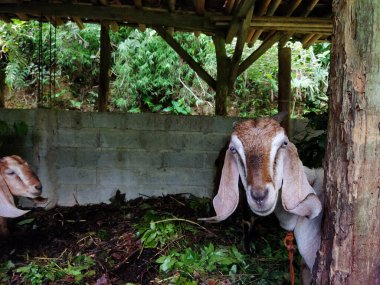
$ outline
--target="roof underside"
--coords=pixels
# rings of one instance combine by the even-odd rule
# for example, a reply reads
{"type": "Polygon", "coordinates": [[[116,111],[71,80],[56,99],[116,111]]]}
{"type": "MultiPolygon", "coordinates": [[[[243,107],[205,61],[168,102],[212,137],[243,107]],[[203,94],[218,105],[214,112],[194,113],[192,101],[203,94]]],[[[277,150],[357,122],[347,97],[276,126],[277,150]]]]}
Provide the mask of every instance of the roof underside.
{"type": "Polygon", "coordinates": [[[23,20],[36,20],[50,22],[57,26],[69,21],[75,21],[79,27],[83,27],[83,23],[94,23],[109,24],[113,30],[117,30],[119,26],[124,25],[136,27],[143,31],[146,27],[158,28],[164,28],[171,32],[176,31],[183,31],[223,36],[229,43],[235,37],[241,24],[250,12],[252,16],[248,29],[246,42],[252,45],[258,39],[265,40],[276,32],[286,33],[296,40],[301,40],[305,47],[317,41],[329,41],[332,33],[331,6],[331,0],[239,0],[115,0],[1,0],[0,5],[0,20],[7,21],[16,18],[23,20]]]}

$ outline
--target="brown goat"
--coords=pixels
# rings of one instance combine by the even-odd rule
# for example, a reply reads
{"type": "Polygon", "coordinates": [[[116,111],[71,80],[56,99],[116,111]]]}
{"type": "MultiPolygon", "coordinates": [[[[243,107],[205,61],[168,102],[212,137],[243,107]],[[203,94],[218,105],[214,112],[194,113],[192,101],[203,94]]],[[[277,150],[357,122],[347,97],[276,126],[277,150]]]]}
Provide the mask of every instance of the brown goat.
{"type": "Polygon", "coordinates": [[[282,227],[289,231],[294,231],[299,251],[308,268],[303,276],[304,284],[310,284],[310,272],[313,267],[321,237],[321,227],[323,194],[321,185],[323,185],[323,171],[304,167],[298,156],[296,146],[291,143],[277,120],[270,118],[263,118],[254,120],[246,120],[235,125],[226,152],[217,195],[213,200],[213,205],[216,213],[215,217],[199,219],[210,222],[221,222],[230,216],[238,206],[241,194],[241,183],[244,189],[244,195],[252,212],[259,216],[267,216],[272,213],[276,215],[282,227]]]}
{"type": "Polygon", "coordinates": [[[11,218],[18,217],[28,212],[27,210],[18,209],[15,204],[13,196],[17,196],[31,198],[35,202],[39,204],[46,202],[46,199],[40,197],[42,190],[42,185],[36,174],[32,171],[27,162],[17,155],[10,156],[7,156],[0,159],[0,236],[4,236],[8,234],[7,224],[5,218],[11,218]]]}

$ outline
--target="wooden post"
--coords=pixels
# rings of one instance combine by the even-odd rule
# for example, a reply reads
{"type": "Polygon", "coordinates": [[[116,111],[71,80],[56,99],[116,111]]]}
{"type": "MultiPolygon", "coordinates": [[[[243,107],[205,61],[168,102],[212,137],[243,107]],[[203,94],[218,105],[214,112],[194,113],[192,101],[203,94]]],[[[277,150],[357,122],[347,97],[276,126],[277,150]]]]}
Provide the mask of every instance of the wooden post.
{"type": "Polygon", "coordinates": [[[291,48],[285,47],[279,43],[278,52],[278,62],[279,66],[278,73],[278,111],[281,112],[285,111],[289,113],[288,114],[281,124],[284,128],[287,134],[290,135],[290,121],[291,103],[290,105],[291,99],[291,48]]]}
{"type": "Polygon", "coordinates": [[[107,103],[109,95],[109,91],[110,75],[109,73],[111,64],[111,49],[109,31],[109,25],[105,23],[101,25],[100,49],[100,64],[99,83],[98,106],[98,111],[103,112],[107,111],[107,103]]]}
{"type": "Polygon", "coordinates": [[[6,94],[7,86],[5,82],[6,74],[5,72],[6,62],[3,58],[3,60],[0,59],[0,108],[5,108],[5,98],[6,94]]]}
{"type": "Polygon", "coordinates": [[[217,77],[216,84],[215,107],[215,115],[223,116],[227,116],[227,98],[232,91],[233,83],[230,78],[231,61],[226,52],[225,45],[226,43],[224,37],[218,36],[214,36],[213,39],[215,47],[217,64],[217,77]]]}
{"type": "Polygon", "coordinates": [[[329,85],[329,121],[325,163],[324,216],[321,245],[314,267],[314,284],[320,285],[329,284],[337,285],[380,284],[380,182],[379,178],[380,168],[380,92],[380,48],[377,30],[380,25],[380,7],[371,0],[361,0],[359,1],[336,1],[333,5],[334,34],[331,47],[331,63],[329,85]],[[353,23],[355,23],[357,37],[353,40],[353,23]]]}

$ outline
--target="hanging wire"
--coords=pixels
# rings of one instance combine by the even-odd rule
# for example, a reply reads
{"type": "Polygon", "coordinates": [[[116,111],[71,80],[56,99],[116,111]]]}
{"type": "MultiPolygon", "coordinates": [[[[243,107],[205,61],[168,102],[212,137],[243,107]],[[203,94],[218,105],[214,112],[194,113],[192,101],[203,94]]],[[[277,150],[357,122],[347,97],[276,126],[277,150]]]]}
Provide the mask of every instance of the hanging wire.
{"type": "Polygon", "coordinates": [[[49,101],[49,105],[51,105],[52,91],[52,25],[50,21],[49,24],[49,95],[48,99],[49,101]]]}
{"type": "Polygon", "coordinates": [[[57,57],[56,59],[57,51],[57,35],[56,31],[57,27],[56,19],[55,17],[54,34],[54,44],[53,61],[53,95],[55,99],[56,89],[56,65],[57,57]]]}
{"type": "Polygon", "coordinates": [[[41,105],[42,97],[43,96],[42,91],[43,91],[42,82],[43,77],[42,72],[42,19],[40,19],[39,24],[39,30],[38,49],[38,83],[37,104],[40,105],[41,105]]]}

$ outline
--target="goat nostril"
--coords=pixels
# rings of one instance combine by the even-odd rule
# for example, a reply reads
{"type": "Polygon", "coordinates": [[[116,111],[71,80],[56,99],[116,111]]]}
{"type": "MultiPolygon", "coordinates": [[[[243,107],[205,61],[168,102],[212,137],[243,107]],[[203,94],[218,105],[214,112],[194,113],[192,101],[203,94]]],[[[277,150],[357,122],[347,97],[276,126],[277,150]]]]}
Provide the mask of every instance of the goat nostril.
{"type": "Polygon", "coordinates": [[[35,189],[41,191],[42,189],[42,185],[40,184],[38,185],[37,186],[36,184],[35,189]]]}
{"type": "Polygon", "coordinates": [[[261,206],[267,197],[269,192],[269,191],[266,187],[264,190],[258,191],[251,191],[251,196],[254,201],[261,206]]]}

